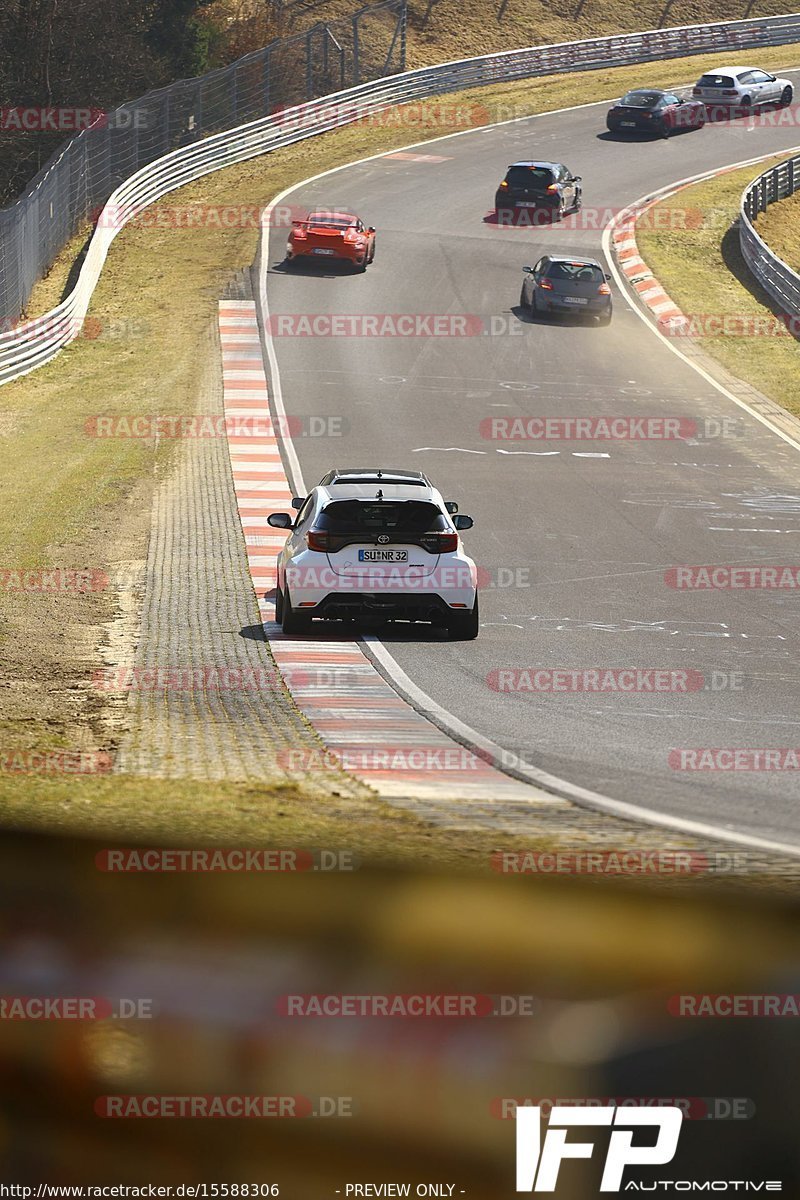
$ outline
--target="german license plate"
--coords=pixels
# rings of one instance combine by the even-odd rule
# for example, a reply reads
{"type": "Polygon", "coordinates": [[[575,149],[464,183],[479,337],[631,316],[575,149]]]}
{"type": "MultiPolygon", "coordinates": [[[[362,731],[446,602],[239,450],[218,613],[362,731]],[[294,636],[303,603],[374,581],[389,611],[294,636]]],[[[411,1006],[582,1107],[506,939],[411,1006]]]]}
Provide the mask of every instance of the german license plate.
{"type": "Polygon", "coordinates": [[[358,560],[361,562],[408,562],[408,551],[404,550],[381,550],[383,549],[370,550],[360,549],[358,552],[358,560]]]}
{"type": "Polygon", "coordinates": [[[563,297],[564,303],[570,304],[583,305],[587,304],[588,302],[587,298],[579,297],[572,297],[566,296],[563,297]]]}
{"type": "Polygon", "coordinates": [[[526,208],[537,208],[537,202],[531,202],[517,201],[517,207],[526,208]]]}
{"type": "Polygon", "coordinates": [[[622,121],[620,123],[622,127],[635,128],[636,123],[633,121],[622,121]]]}
{"type": "Polygon", "coordinates": [[[333,249],[317,247],[313,249],[313,253],[319,255],[325,255],[329,256],[335,254],[333,249]]]}

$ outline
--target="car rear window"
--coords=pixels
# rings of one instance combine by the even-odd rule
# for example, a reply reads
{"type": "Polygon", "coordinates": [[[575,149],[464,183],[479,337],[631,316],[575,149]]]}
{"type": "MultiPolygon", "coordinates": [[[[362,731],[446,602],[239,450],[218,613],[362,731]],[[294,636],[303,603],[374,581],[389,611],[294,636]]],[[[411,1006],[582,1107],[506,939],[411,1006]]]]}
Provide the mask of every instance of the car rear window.
{"type": "Polygon", "coordinates": [[[698,86],[708,88],[734,88],[734,79],[729,76],[709,74],[702,76],[698,83],[698,86]]]}
{"type": "Polygon", "coordinates": [[[320,513],[315,524],[317,529],[340,535],[402,531],[406,533],[422,533],[449,528],[445,516],[436,505],[423,501],[379,501],[349,500],[332,502],[320,513]]]}
{"type": "Polygon", "coordinates": [[[592,264],[574,262],[555,262],[550,265],[547,274],[549,278],[574,282],[604,282],[604,275],[600,267],[592,264]]]}
{"type": "Polygon", "coordinates": [[[636,107],[646,109],[654,107],[661,100],[661,94],[656,92],[633,91],[626,94],[622,99],[620,103],[628,107],[636,107]]]}
{"type": "Polygon", "coordinates": [[[538,167],[512,167],[507,171],[506,180],[510,187],[538,190],[544,190],[551,184],[555,182],[553,172],[549,169],[538,167]]]}

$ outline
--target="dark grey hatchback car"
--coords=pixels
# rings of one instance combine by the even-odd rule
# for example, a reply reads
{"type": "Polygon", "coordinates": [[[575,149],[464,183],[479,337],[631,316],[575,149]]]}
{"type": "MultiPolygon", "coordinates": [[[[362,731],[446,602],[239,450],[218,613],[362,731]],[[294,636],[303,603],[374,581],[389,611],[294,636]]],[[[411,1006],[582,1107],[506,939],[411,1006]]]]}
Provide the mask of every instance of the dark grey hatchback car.
{"type": "Polygon", "coordinates": [[[597,317],[600,324],[608,324],[612,317],[612,298],[609,283],[610,277],[596,260],[547,255],[539,259],[535,266],[526,266],[519,303],[523,310],[537,314],[572,312],[597,317]]]}
{"type": "Polygon", "coordinates": [[[549,221],[560,221],[566,213],[576,212],[581,208],[582,198],[581,176],[574,176],[564,164],[539,161],[522,161],[510,165],[495,194],[495,210],[499,221],[507,215],[519,217],[523,211],[536,223],[538,218],[549,221]]]}

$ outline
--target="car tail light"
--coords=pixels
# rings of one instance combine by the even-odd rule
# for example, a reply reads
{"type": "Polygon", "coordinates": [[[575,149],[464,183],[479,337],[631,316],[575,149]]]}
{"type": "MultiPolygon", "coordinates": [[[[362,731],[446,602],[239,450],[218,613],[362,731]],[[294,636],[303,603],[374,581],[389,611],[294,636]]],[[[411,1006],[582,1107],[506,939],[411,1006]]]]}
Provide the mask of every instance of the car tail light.
{"type": "Polygon", "coordinates": [[[553,290],[553,286],[551,282],[547,278],[542,278],[537,282],[537,286],[543,289],[548,290],[553,290]]]}
{"type": "Polygon", "coordinates": [[[702,95],[702,90],[703,89],[698,86],[697,86],[693,88],[692,93],[694,95],[702,95]]]}
{"type": "Polygon", "coordinates": [[[603,295],[611,295],[611,289],[607,283],[604,283],[599,286],[598,290],[598,294],[603,295]]]}
{"type": "Polygon", "coordinates": [[[427,550],[433,553],[444,553],[453,552],[458,549],[458,534],[453,532],[437,532],[425,534],[420,540],[421,545],[427,550]]]}
{"type": "Polygon", "coordinates": [[[329,547],[329,537],[328,533],[311,530],[306,534],[306,541],[309,549],[323,552],[327,551],[329,547]]]}
{"type": "Polygon", "coordinates": [[[722,90],[721,95],[729,97],[736,97],[738,94],[736,90],[722,90]]]}
{"type": "Polygon", "coordinates": [[[506,189],[507,189],[509,185],[506,181],[502,181],[499,186],[499,190],[506,189]]]}
{"type": "Polygon", "coordinates": [[[547,193],[553,194],[558,192],[558,184],[554,183],[549,185],[548,185],[546,189],[547,193]]]}
{"type": "Polygon", "coordinates": [[[292,229],[291,233],[291,237],[297,240],[302,240],[306,238],[307,234],[305,230],[301,227],[297,226],[292,229]]]}

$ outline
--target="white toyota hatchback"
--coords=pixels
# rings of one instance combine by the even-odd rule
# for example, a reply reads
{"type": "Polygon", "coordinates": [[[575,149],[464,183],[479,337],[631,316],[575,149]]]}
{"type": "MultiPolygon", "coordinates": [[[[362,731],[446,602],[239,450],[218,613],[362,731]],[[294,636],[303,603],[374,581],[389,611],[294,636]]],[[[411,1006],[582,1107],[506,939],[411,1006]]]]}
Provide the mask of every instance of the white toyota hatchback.
{"type": "Polygon", "coordinates": [[[472,517],[457,514],[457,503],[445,501],[422,472],[375,469],[330,470],[307,497],[292,500],[298,514],[274,513],[267,519],[270,526],[292,530],[277,560],[276,617],[286,634],[309,633],[313,618],[332,620],[369,618],[428,622],[446,627],[452,639],[465,640],[477,637],[479,625],[476,564],[463,552],[459,531],[473,527],[472,517]]]}

